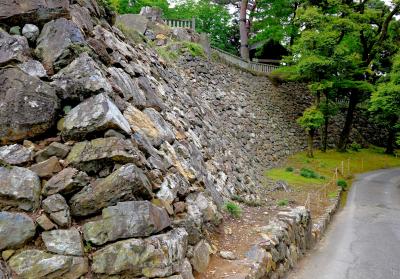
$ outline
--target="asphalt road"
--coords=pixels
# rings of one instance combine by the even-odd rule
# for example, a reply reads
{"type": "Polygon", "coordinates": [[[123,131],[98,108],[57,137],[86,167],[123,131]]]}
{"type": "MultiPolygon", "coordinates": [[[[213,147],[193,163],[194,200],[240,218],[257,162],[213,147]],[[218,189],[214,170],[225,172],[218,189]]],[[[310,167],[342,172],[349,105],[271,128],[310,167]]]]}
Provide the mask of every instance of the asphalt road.
{"type": "Polygon", "coordinates": [[[324,238],[310,254],[301,261],[293,272],[289,275],[287,279],[400,279],[400,169],[390,169],[367,173],[359,176],[351,189],[346,206],[336,215],[324,238]]]}

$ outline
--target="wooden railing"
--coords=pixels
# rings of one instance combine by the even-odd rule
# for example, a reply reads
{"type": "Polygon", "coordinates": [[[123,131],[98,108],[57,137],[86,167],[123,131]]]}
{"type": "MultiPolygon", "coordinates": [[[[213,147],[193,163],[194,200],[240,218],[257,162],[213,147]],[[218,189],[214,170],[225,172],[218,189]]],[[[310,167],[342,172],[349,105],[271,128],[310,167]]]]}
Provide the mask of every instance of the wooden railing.
{"type": "Polygon", "coordinates": [[[225,51],[212,46],[211,45],[212,50],[217,54],[219,58],[228,63],[236,66],[242,69],[247,70],[253,72],[264,74],[267,74],[278,68],[280,66],[275,65],[260,63],[255,62],[247,61],[241,58],[231,54],[225,51]]]}
{"type": "Polygon", "coordinates": [[[191,19],[164,19],[164,22],[169,26],[173,28],[178,27],[185,28],[189,28],[195,31],[195,18],[191,19]]]}

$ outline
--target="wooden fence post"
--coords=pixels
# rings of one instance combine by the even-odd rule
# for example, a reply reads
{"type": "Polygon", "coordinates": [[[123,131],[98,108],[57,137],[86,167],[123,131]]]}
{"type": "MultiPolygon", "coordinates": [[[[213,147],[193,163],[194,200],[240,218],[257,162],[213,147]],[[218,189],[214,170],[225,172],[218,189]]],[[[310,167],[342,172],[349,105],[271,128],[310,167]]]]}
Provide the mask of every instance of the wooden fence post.
{"type": "Polygon", "coordinates": [[[196,31],[196,20],[194,16],[192,19],[192,30],[195,31],[196,31]]]}

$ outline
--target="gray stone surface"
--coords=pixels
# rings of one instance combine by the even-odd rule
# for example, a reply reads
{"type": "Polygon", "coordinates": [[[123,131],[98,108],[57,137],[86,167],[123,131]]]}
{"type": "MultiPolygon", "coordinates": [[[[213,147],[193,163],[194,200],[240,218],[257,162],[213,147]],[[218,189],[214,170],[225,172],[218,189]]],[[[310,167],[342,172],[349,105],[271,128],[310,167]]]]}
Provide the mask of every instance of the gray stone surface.
{"type": "Polygon", "coordinates": [[[86,216],[98,212],[103,208],[109,206],[114,205],[119,201],[133,200],[136,197],[152,198],[152,190],[149,182],[143,171],[133,164],[126,164],[104,179],[101,179],[84,188],[78,193],[71,198],[70,202],[72,214],[75,216],[86,216]]]}
{"type": "Polygon", "coordinates": [[[144,165],[145,161],[144,155],[136,148],[131,140],[112,137],[108,138],[100,138],[89,141],[79,142],[74,145],[66,159],[66,162],[71,166],[89,173],[96,173],[111,163],[125,164],[126,163],[134,163],[139,166],[144,165]]]}
{"type": "Polygon", "coordinates": [[[127,14],[123,15],[119,15],[117,18],[116,22],[117,26],[122,26],[125,28],[131,28],[135,30],[141,34],[144,35],[145,31],[146,31],[149,20],[144,16],[136,14],[127,14]]]}
{"type": "Polygon", "coordinates": [[[39,135],[48,130],[55,122],[56,111],[58,107],[58,99],[54,89],[45,83],[35,77],[30,76],[17,68],[5,68],[0,70],[0,103],[0,143],[5,144],[11,142],[20,140],[39,135]]]}
{"type": "Polygon", "coordinates": [[[13,165],[19,165],[32,161],[33,157],[33,151],[30,149],[18,144],[12,144],[14,145],[9,145],[0,147],[0,159],[8,164],[13,165]]]}
{"type": "Polygon", "coordinates": [[[110,129],[115,129],[123,132],[127,134],[131,134],[131,130],[127,121],[116,106],[106,94],[100,94],[88,99],[77,106],[70,111],[65,118],[62,134],[67,139],[82,139],[87,135],[96,132],[101,132],[110,129]]]}
{"type": "Polygon", "coordinates": [[[84,252],[83,247],[83,243],[79,232],[76,228],[72,228],[67,230],[55,230],[43,232],[41,236],[43,240],[47,250],[54,253],[63,255],[78,256],[83,256],[84,252]]]}
{"type": "Polygon", "coordinates": [[[210,259],[210,249],[211,249],[209,245],[205,240],[202,240],[194,247],[193,252],[193,257],[190,259],[193,269],[200,273],[201,273],[205,272],[208,266],[210,259]]]}
{"type": "Polygon", "coordinates": [[[47,196],[59,193],[64,195],[68,195],[81,190],[84,186],[88,185],[90,179],[88,175],[85,173],[73,168],[65,168],[46,182],[42,190],[43,195],[47,196]]]}
{"type": "Polygon", "coordinates": [[[184,229],[175,229],[168,233],[155,236],[144,239],[132,239],[120,241],[109,245],[97,251],[93,255],[93,260],[92,271],[97,274],[113,275],[122,273],[130,276],[158,277],[165,277],[174,274],[179,268],[179,264],[184,260],[187,248],[187,234],[184,229]],[[128,257],[121,257],[118,255],[131,255],[128,257]]]}
{"type": "Polygon", "coordinates": [[[0,5],[3,9],[0,9],[0,22],[5,22],[10,24],[33,23],[40,23],[48,21],[57,18],[61,16],[67,16],[69,8],[69,0],[33,0],[25,2],[17,1],[1,0],[0,5]]]}
{"type": "Polygon", "coordinates": [[[18,208],[27,211],[32,211],[38,208],[39,204],[40,197],[41,185],[39,177],[33,172],[25,168],[18,167],[14,167],[10,168],[0,167],[0,207],[4,208],[9,206],[18,208]]]}
{"type": "Polygon", "coordinates": [[[35,159],[37,162],[41,162],[46,160],[53,156],[57,156],[56,157],[61,159],[65,158],[68,154],[71,148],[71,147],[68,146],[58,142],[53,142],[48,146],[41,150],[35,154],[35,159]]]}
{"type": "Polygon", "coordinates": [[[30,217],[24,214],[20,213],[13,213],[4,211],[0,211],[0,250],[3,250],[13,248],[19,248],[34,236],[36,232],[36,227],[34,223],[30,217]]]}
{"type": "Polygon", "coordinates": [[[83,7],[77,4],[73,4],[75,5],[71,5],[71,9],[70,11],[72,20],[82,31],[90,33],[93,29],[93,25],[91,17],[90,12],[87,7],[83,7]]]}
{"type": "Polygon", "coordinates": [[[4,66],[8,63],[15,62],[22,62],[28,59],[29,55],[29,47],[27,39],[24,37],[15,35],[13,36],[2,30],[0,30],[0,66],[4,66]]]}
{"type": "Polygon", "coordinates": [[[171,225],[168,213],[163,209],[153,205],[148,201],[129,201],[125,202],[120,202],[115,206],[105,208],[102,212],[102,219],[100,220],[86,223],[83,227],[84,236],[85,240],[97,245],[101,245],[107,242],[134,237],[146,237],[159,232],[171,225]]]}
{"type": "Polygon", "coordinates": [[[42,201],[42,207],[45,212],[49,214],[50,218],[51,219],[58,225],[61,227],[69,227],[71,223],[71,219],[69,207],[64,197],[59,194],[55,194],[48,197],[42,201]]]}
{"type": "MultiPolygon", "coordinates": [[[[62,93],[60,97],[65,100],[83,100],[89,97],[100,93],[112,91],[111,85],[107,81],[98,64],[91,58],[87,52],[81,54],[66,67],[52,77],[52,84],[62,89],[62,93]]],[[[96,102],[99,97],[92,100],[92,102],[96,102]]]]}
{"type": "Polygon", "coordinates": [[[67,65],[75,58],[73,48],[82,46],[84,43],[84,36],[76,24],[71,21],[64,18],[61,18],[51,21],[45,24],[37,40],[37,45],[35,51],[36,56],[40,58],[42,63],[49,74],[53,74],[55,70],[58,70],[67,65]]]}
{"type": "Polygon", "coordinates": [[[59,160],[56,156],[53,156],[48,159],[44,161],[42,161],[31,166],[29,169],[37,174],[39,177],[48,179],[54,175],[62,170],[62,166],[60,165],[59,160]]]}
{"type": "Polygon", "coordinates": [[[34,77],[42,78],[47,77],[47,75],[46,71],[43,66],[39,61],[33,60],[29,60],[27,61],[17,65],[19,68],[27,74],[34,77]]]}
{"type": "Polygon", "coordinates": [[[44,278],[54,279],[59,278],[72,279],[76,279],[88,272],[88,262],[86,258],[51,254],[40,250],[30,249],[32,250],[25,250],[13,256],[8,262],[11,269],[18,277],[23,279],[44,278]]]}
{"type": "Polygon", "coordinates": [[[25,24],[23,27],[22,31],[22,35],[28,39],[28,41],[33,42],[35,42],[38,37],[40,33],[40,31],[38,27],[36,25],[32,24],[25,24]]]}

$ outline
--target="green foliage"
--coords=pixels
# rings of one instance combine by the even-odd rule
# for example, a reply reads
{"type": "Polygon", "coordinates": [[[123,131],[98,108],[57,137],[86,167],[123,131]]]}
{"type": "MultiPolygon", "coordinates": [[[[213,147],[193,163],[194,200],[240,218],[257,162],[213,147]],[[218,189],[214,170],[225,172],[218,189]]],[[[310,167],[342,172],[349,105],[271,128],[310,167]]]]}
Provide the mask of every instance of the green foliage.
{"type": "Polygon", "coordinates": [[[343,189],[341,190],[346,190],[347,186],[348,186],[346,181],[343,179],[338,179],[337,182],[337,186],[341,187],[343,189]]]}
{"type": "Polygon", "coordinates": [[[153,7],[158,7],[162,9],[165,15],[169,12],[169,5],[167,0],[102,0],[100,1],[106,2],[116,11],[121,14],[125,14],[130,13],[135,14],[139,14],[140,11],[142,7],[148,6],[153,7]]]}
{"type": "Polygon", "coordinates": [[[278,206],[287,206],[289,203],[288,199],[280,199],[282,200],[278,200],[277,203],[278,206]]]}
{"type": "Polygon", "coordinates": [[[324,122],[324,116],[321,111],[314,106],[312,106],[304,111],[302,117],[298,118],[297,123],[307,131],[318,129],[320,127],[321,127],[324,122]]]}
{"type": "Polygon", "coordinates": [[[205,54],[203,48],[199,45],[195,43],[191,42],[181,41],[183,42],[175,42],[165,45],[167,46],[156,47],[156,50],[159,55],[164,59],[171,62],[176,61],[179,57],[181,55],[186,52],[195,57],[205,57],[205,54]]]}
{"type": "Polygon", "coordinates": [[[241,216],[242,210],[240,206],[233,202],[226,202],[224,205],[224,209],[232,216],[235,218],[239,218],[241,216]]]}
{"type": "Polygon", "coordinates": [[[288,172],[293,172],[294,170],[294,168],[289,166],[289,168],[288,166],[285,170],[288,172]]]}
{"type": "Polygon", "coordinates": [[[319,178],[319,175],[312,170],[306,168],[302,168],[300,171],[300,175],[307,178],[319,178]]]}
{"type": "Polygon", "coordinates": [[[357,152],[361,150],[360,149],[363,147],[358,143],[356,142],[352,142],[350,145],[350,149],[353,151],[357,152]]]}

